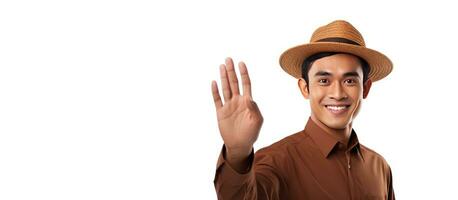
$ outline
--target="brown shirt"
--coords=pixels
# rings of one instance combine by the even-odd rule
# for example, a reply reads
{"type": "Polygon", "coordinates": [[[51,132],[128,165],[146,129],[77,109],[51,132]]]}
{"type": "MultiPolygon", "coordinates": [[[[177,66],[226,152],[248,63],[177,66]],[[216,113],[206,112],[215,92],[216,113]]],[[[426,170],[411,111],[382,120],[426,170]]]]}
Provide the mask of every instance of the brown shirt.
{"type": "Polygon", "coordinates": [[[362,199],[366,200],[377,199],[395,199],[392,183],[391,169],[383,157],[372,150],[359,143],[356,133],[352,129],[347,148],[336,138],[323,130],[309,118],[304,130],[291,135],[269,146],[258,150],[255,155],[252,150],[249,160],[251,166],[244,173],[238,173],[226,162],[224,153],[225,149],[224,145],[218,160],[214,182],[218,199],[251,199],[268,200],[291,199],[337,200],[354,199],[362,199]]]}

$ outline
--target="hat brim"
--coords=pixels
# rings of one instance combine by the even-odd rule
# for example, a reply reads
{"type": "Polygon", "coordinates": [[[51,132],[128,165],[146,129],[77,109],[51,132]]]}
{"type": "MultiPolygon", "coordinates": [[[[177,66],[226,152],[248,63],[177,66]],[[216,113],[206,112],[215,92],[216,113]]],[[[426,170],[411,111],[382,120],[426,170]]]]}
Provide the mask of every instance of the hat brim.
{"type": "Polygon", "coordinates": [[[292,48],[285,51],[280,57],[279,61],[281,66],[285,72],[298,79],[302,77],[302,74],[301,70],[304,59],[314,54],[322,52],[336,52],[347,53],[355,55],[360,57],[368,63],[370,67],[370,72],[368,77],[373,82],[377,81],[387,76],[393,69],[393,65],[391,61],[388,57],[381,53],[375,50],[361,46],[343,43],[331,42],[317,42],[300,45],[292,48]]]}

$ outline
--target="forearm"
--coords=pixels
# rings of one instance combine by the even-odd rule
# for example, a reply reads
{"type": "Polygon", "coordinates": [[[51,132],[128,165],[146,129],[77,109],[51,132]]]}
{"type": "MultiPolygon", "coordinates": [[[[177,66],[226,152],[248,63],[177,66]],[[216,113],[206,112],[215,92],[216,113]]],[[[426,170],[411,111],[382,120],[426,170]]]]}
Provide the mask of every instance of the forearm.
{"type": "Polygon", "coordinates": [[[219,157],[214,181],[215,189],[219,199],[244,199],[263,200],[267,199],[271,200],[282,199],[288,199],[286,198],[280,198],[280,188],[284,188],[284,181],[281,181],[278,171],[265,162],[263,161],[272,160],[264,155],[257,155],[255,160],[255,155],[252,148],[247,158],[246,157],[239,168],[243,170],[238,171],[229,163],[225,154],[226,147],[224,145],[219,157]]]}
{"type": "Polygon", "coordinates": [[[236,149],[228,147],[225,148],[224,157],[230,166],[239,173],[247,173],[251,164],[252,160],[250,160],[250,154],[254,153],[253,151],[253,147],[251,146],[249,147],[236,149]]]}

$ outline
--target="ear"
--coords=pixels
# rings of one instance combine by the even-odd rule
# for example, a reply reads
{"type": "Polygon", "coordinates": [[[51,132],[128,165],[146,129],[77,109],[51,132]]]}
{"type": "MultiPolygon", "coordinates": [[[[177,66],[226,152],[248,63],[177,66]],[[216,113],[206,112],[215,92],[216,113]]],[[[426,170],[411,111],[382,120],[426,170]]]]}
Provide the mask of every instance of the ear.
{"type": "Polygon", "coordinates": [[[304,98],[307,99],[309,98],[309,92],[307,87],[307,83],[306,83],[305,79],[301,78],[299,79],[298,80],[298,86],[304,98]]]}
{"type": "Polygon", "coordinates": [[[372,82],[369,78],[366,82],[365,84],[364,82],[363,89],[363,99],[366,99],[369,93],[372,83],[372,82]]]}

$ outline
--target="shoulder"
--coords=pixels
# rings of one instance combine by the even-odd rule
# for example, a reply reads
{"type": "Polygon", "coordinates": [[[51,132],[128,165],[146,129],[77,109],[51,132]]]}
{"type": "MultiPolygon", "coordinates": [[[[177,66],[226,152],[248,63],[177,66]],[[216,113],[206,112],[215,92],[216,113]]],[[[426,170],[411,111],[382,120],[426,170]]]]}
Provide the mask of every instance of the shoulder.
{"type": "Polygon", "coordinates": [[[307,139],[308,136],[302,131],[299,131],[287,136],[280,140],[268,146],[261,148],[255,153],[255,157],[256,157],[261,160],[269,160],[270,162],[277,163],[282,163],[286,162],[292,152],[297,144],[302,142],[307,139]]]}
{"type": "Polygon", "coordinates": [[[383,171],[389,171],[390,169],[390,167],[388,163],[385,158],[374,150],[364,145],[360,144],[360,148],[361,154],[362,154],[365,161],[373,164],[376,166],[381,167],[383,171]]]}
{"type": "Polygon", "coordinates": [[[257,151],[260,153],[265,153],[270,152],[275,153],[273,152],[279,153],[283,152],[289,148],[290,148],[301,142],[308,137],[303,131],[299,131],[292,134],[283,138],[280,140],[268,146],[262,148],[257,151]]]}

